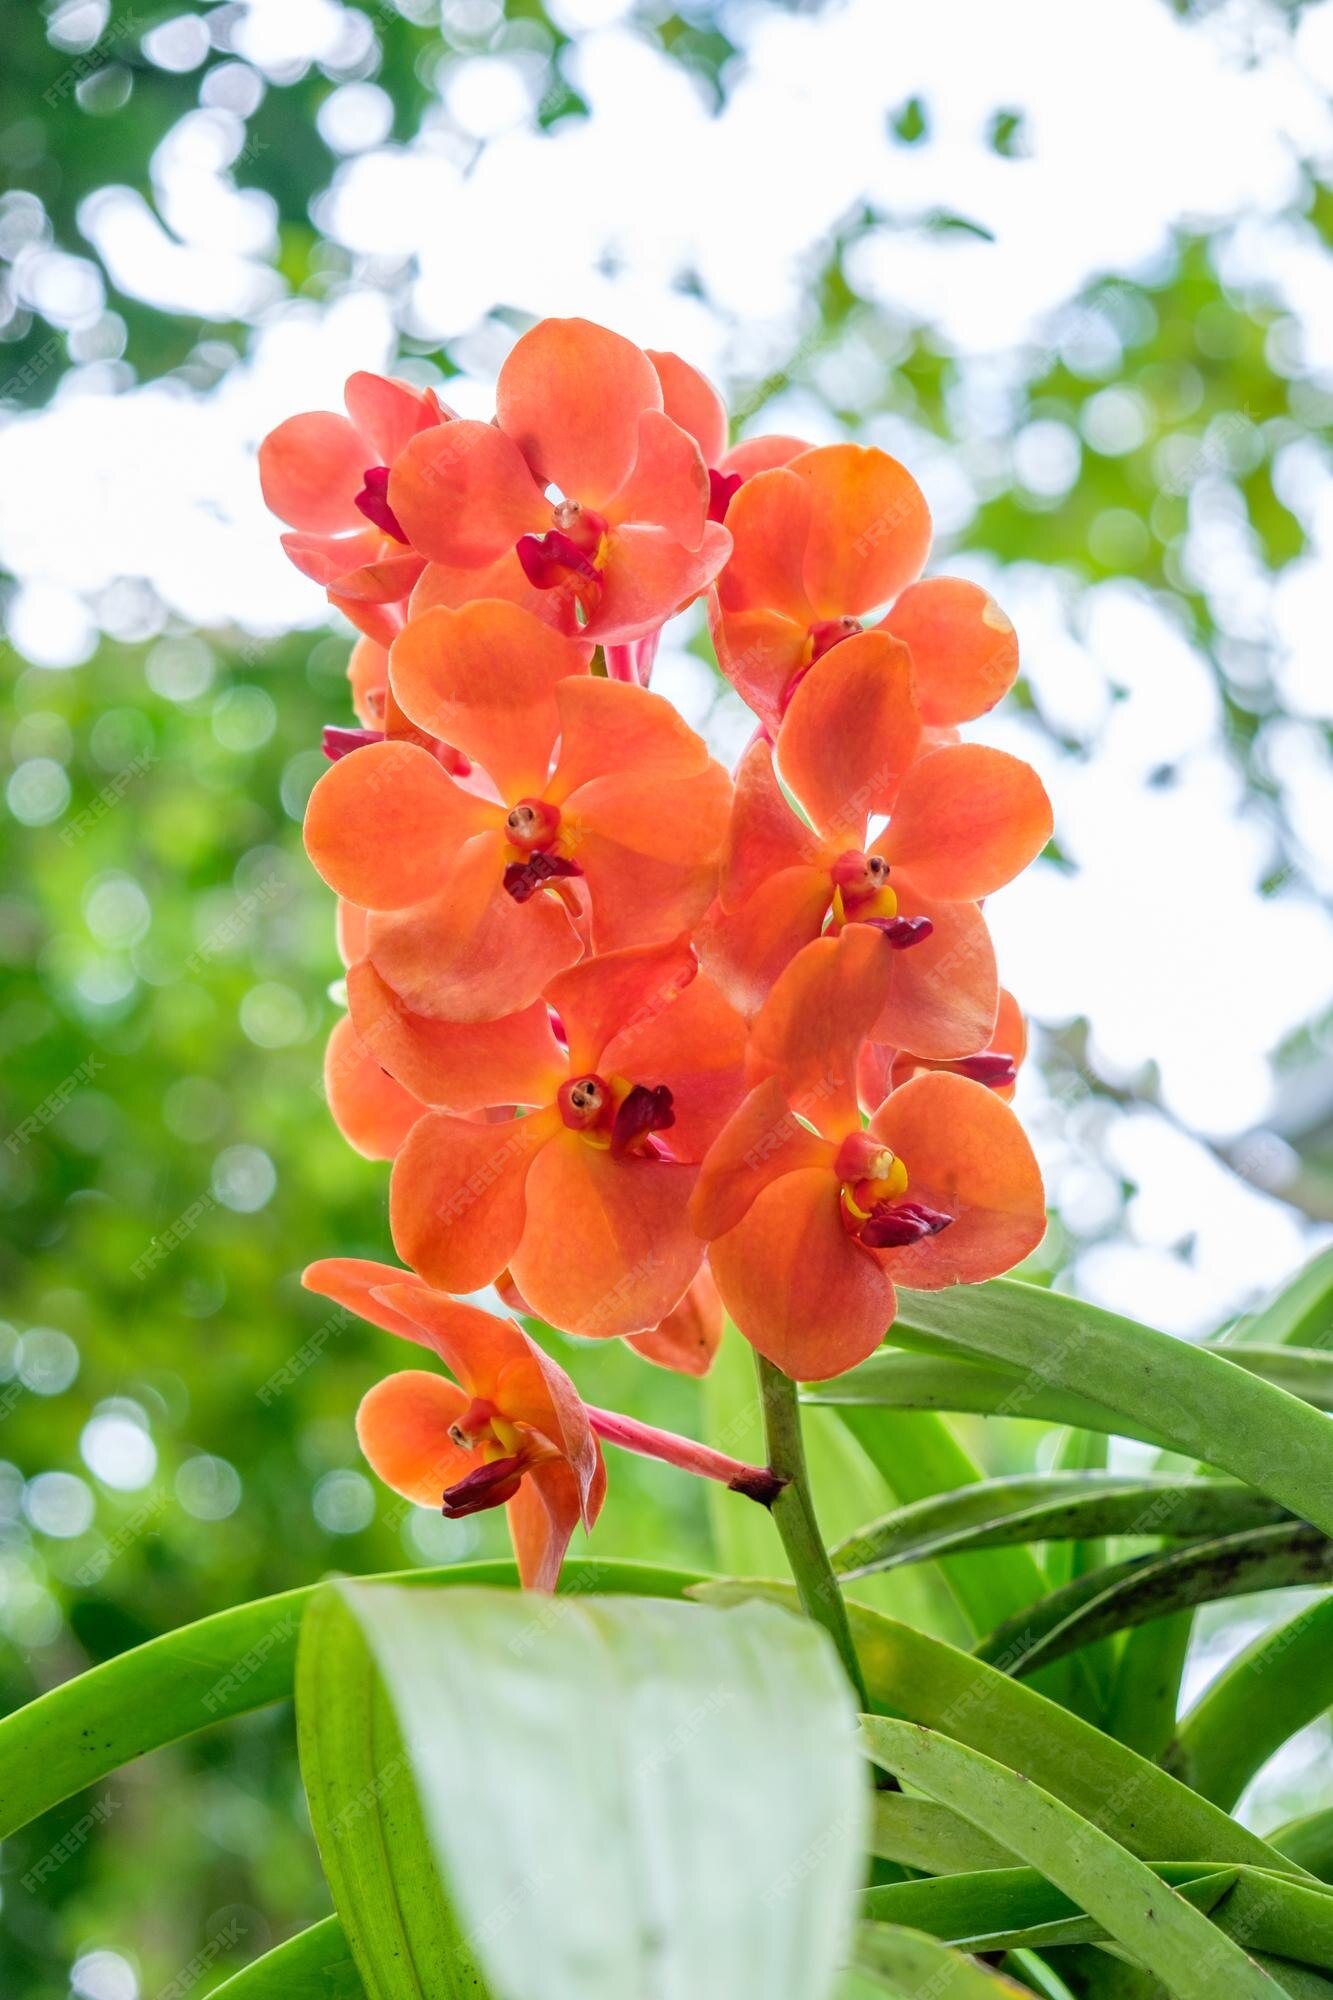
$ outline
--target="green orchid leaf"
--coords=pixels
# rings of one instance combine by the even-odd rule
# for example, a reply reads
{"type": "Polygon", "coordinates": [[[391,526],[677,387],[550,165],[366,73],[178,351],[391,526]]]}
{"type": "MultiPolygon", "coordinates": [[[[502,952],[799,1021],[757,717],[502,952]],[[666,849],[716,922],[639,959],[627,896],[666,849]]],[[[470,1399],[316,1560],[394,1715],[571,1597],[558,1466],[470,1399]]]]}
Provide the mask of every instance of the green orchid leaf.
{"type": "MultiPolygon", "coordinates": [[[[1004,1869],[888,1885],[867,1890],[863,1906],[873,1918],[915,1926],[956,1948],[986,1953],[1026,1948],[1043,1950],[1105,1940],[1109,1934],[1104,1924],[1085,1911],[1077,1899],[1058,1890],[1037,1868],[1012,1865],[1004,1869]]],[[[1238,1869],[1179,1863],[1160,1865],[1151,1872],[1201,1910],[1210,1913],[1235,1884],[1238,1869]]]]}
{"type": "MultiPolygon", "coordinates": [[[[0,1839],[141,1754],[195,1733],[215,1723],[291,1696],[301,1619],[320,1585],[246,1603],[145,1643],[71,1679],[0,1720],[0,1839]]],[[[641,1564],[571,1559],[564,1566],[561,1591],[678,1596],[698,1574],[641,1564]]],[[[409,1588],[478,1584],[517,1586],[517,1567],[508,1560],[405,1572],[394,1579],[409,1588]]]]}
{"type": "Polygon", "coordinates": [[[330,1917],[293,1937],[212,1989],[211,2000],[368,2000],[338,1918],[330,1917]]]}
{"type": "Polygon", "coordinates": [[[992,1634],[976,1649],[980,1658],[1004,1662],[1007,1671],[1021,1676],[1108,1635],[1199,1604],[1272,1589],[1333,1582],[1333,1540],[1306,1524],[1287,1521],[1133,1559],[1077,1579],[1039,1603],[1026,1608],[992,1634]]]}
{"type": "Polygon", "coordinates": [[[1250,1780],[1282,1744],[1333,1705],[1333,1597],[1325,1597],[1260,1635],[1217,1675],[1180,1723],[1175,1740],[1165,1757],[1166,1766],[1196,1791],[1230,1810],[1250,1780]]]}
{"type": "Polygon", "coordinates": [[[1167,1537],[1216,1535],[1287,1518],[1282,1507],[1238,1482],[1069,1471],[995,1478],[916,1502],[867,1525],[832,1550],[833,1567],[843,1576],[854,1577],[901,1564],[928,1560],[963,1549],[986,1549],[1020,1543],[1117,1535],[1167,1537]]]}
{"type": "MultiPolygon", "coordinates": [[[[1010,1415],[1032,1414],[1026,1396],[1047,1387],[1098,1403],[1129,1430],[1238,1477],[1327,1533],[1333,1533],[1333,1456],[1328,1425],[1320,1411],[1252,1371],[1256,1350],[1197,1347],[1068,1297],[1005,1279],[933,1293],[905,1293],[894,1335],[901,1340],[905,1329],[987,1365],[1018,1371],[1019,1378],[1001,1403],[1010,1415]]],[[[874,1357],[831,1387],[841,1391],[883,1364],[874,1357]]]]}
{"type": "Polygon", "coordinates": [[[893,1996],[895,2000],[918,2000],[923,1993],[935,2000],[1030,2000],[1030,1990],[1016,1985],[1003,1975],[953,1951],[925,1933],[892,1924],[865,1922],[859,1927],[853,1951],[853,1965],[878,1990],[893,1996]]]}
{"type": "Polygon", "coordinates": [[[397,1721],[357,1620],[332,1586],[314,1597],[303,1620],[296,1670],[296,1711],[302,1775],[325,1875],[368,2000],[490,2000],[490,1994],[441,1884],[397,1721]]]}
{"type": "Polygon", "coordinates": [[[1326,1885],[1333,1885],[1333,1806],[1300,1816],[1267,1835],[1270,1844],[1279,1852],[1318,1878],[1326,1885]]]}
{"type": "Polygon", "coordinates": [[[934,1876],[1013,1867],[1013,1854],[950,1810],[930,1800],[896,1791],[878,1791],[874,1798],[870,1853],[934,1876]]]}
{"type": "MultiPolygon", "coordinates": [[[[1139,1856],[1154,1861],[1246,1863],[1299,1877],[1299,1871],[1264,1841],[1165,1772],[1051,1700],[973,1656],[850,1601],[847,1609],[871,1704],[917,1724],[942,1732],[1024,1773],[1139,1856]]],[[[715,1580],[691,1588],[689,1594],[707,1603],[734,1604],[760,1598],[796,1610],[795,1592],[789,1585],[715,1580]]]]}
{"type": "Polygon", "coordinates": [[[396,1713],[443,1881],[486,1976],[505,2000],[617,2000],[648,1993],[666,2000],[732,2000],[740,1992],[762,1992],[768,2000],[827,2000],[845,1960],[866,1842],[869,1794],[858,1767],[848,1684],[823,1630],[759,1604],[728,1612],[641,1598],[541,1598],[491,1590],[406,1590],[390,1583],[338,1585],[375,1659],[396,1713]]]}
{"type": "Polygon", "coordinates": [[[1231,2000],[1273,2000],[1273,1983],[1240,1946],[1119,1842],[1023,1775],[939,1733],[888,1718],[866,1718],[863,1727],[867,1748],[877,1763],[957,1811],[993,1837],[1001,1837],[1035,1869],[1101,1925],[1182,2000],[1215,2000],[1220,1990],[1231,2000]]]}

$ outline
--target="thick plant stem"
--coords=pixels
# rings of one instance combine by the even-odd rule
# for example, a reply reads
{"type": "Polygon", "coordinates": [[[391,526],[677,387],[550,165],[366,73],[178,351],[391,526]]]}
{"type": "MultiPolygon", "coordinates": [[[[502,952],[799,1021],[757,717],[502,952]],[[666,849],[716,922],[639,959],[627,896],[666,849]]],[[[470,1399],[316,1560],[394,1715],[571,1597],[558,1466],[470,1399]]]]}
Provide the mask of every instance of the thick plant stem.
{"type": "Polygon", "coordinates": [[[833,1640],[864,1712],[869,1705],[841,1591],[832,1569],[816,1519],[805,1454],[796,1384],[777,1366],[756,1353],[769,1468],[783,1484],[770,1510],[780,1533],[805,1615],[822,1625],[833,1640]]]}

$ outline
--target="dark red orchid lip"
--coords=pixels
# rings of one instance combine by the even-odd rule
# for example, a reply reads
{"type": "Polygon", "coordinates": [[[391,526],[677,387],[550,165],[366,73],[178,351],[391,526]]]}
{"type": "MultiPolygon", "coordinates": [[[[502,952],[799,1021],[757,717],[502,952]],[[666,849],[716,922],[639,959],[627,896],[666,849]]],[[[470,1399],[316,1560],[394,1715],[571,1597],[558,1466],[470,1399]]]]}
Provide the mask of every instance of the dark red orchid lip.
{"type": "Polygon", "coordinates": [[[603,573],[569,535],[553,528],[544,535],[526,534],[516,543],[516,553],[528,581],[537,589],[551,589],[567,583],[573,578],[600,587],[603,573]]]}
{"type": "Polygon", "coordinates": [[[363,487],[355,497],[355,506],[375,526],[402,544],[408,545],[409,540],[391,507],[387,497],[390,468],[386,466],[366,468],[363,487]]]}
{"type": "Polygon", "coordinates": [[[521,904],[529,900],[536,891],[549,881],[581,876],[583,871],[574,861],[543,851],[536,851],[524,861],[505,864],[503,887],[515,901],[521,904]]]}
{"type": "Polygon", "coordinates": [[[954,1218],[923,1203],[909,1200],[891,1204],[885,1203],[877,1205],[858,1232],[861,1242],[873,1248],[904,1247],[939,1233],[953,1223],[954,1218]]]}
{"type": "Polygon", "coordinates": [[[869,926],[880,931],[892,950],[905,950],[924,942],[933,932],[934,926],[931,920],[923,916],[914,917],[876,918],[865,919],[869,926]]]}
{"type": "Polygon", "coordinates": [[[652,1132],[669,1129],[675,1122],[672,1091],[664,1084],[653,1087],[635,1085],[616,1110],[611,1133],[610,1150],[613,1157],[620,1158],[639,1139],[652,1132]]]}

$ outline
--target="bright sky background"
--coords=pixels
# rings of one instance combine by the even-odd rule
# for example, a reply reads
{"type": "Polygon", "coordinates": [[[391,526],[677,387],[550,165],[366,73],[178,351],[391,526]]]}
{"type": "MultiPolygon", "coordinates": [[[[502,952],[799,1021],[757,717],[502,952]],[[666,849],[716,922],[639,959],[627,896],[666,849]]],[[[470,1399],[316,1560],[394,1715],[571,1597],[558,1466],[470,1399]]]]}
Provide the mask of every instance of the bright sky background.
{"type": "MultiPolygon", "coordinates": [[[[492,306],[600,318],[650,346],[674,346],[718,376],[751,379],[790,355],[806,271],[843,213],[867,197],[902,218],[950,207],[988,226],[994,245],[958,232],[884,231],[857,248],[857,278],[887,304],[935,320],[968,354],[980,447],[1037,452],[1041,439],[1010,439],[1004,395],[1016,344],[1079,338],[1055,310],[1094,271],[1150,269],[1173,223],[1244,214],[1229,254],[1238,279],[1263,273],[1286,293],[1316,358],[1333,369],[1333,265],[1312,239],[1274,219],[1297,187],[1296,157],[1333,150],[1333,9],[1314,7],[1293,39],[1258,6],[1221,6],[1206,26],[1183,27],[1160,0],[936,0],[848,0],[810,16],[739,4],[728,15],[747,70],[717,117],[689,78],[624,28],[622,0],[561,0],[553,11],[582,36],[574,76],[593,113],[543,136],[531,124],[533,82],[519,61],[482,56],[451,72],[449,110],[481,149],[429,128],[409,150],[384,146],[386,100],[373,82],[343,85],[324,112],[325,132],[347,156],[316,218],[364,272],[325,308],[284,300],[267,265],[274,220],[266,196],[236,190],[230,171],[245,130],[217,93],[159,147],[153,177],[171,236],[130,190],[103,190],[81,221],[132,290],[186,315],[250,318],[256,328],[248,359],[209,394],[174,383],[127,387],[118,363],[93,359],[66,378],[53,408],[0,430],[0,560],[23,580],[9,617],[13,641],[34,662],[64,666],[88,657],[98,620],[129,637],[144,627],[143,577],[176,621],[202,626],[234,620],[257,634],[326,622],[321,594],[287,565],[258,496],[253,450],[266,429],[297,408],[337,405],[346,373],[390,361],[392,319],[371,277],[413,257],[412,330],[449,339],[471,372],[448,393],[466,413],[488,414],[501,334],[480,324],[492,306]],[[931,106],[932,143],[914,149],[889,143],[885,113],[916,93],[931,106]],[[985,135],[997,106],[1024,109],[1033,157],[998,159],[985,135]],[[684,268],[698,271],[716,310],[678,289],[684,268]]],[[[1034,870],[992,905],[1004,974],[1038,1021],[1091,1020],[1098,1065],[1125,1083],[1151,1058],[1159,1064],[1166,1110],[1119,1115],[1050,1100],[1033,1074],[1021,1100],[1070,1223],[1091,1232],[1113,1212],[1120,1176],[1138,1183],[1126,1238],[1088,1250],[1062,1281],[1179,1332],[1205,1332],[1308,1254],[1310,1233],[1293,1210],[1230,1173],[1192,1131],[1219,1143],[1262,1126],[1274,1094],[1268,1051],[1326,1003],[1333,986],[1333,926],[1305,894],[1257,895],[1274,850],[1221,752],[1213,678],[1182,637],[1133,590],[1103,585],[1071,631],[1063,593],[1041,565],[1040,516],[1034,516],[1032,564],[985,577],[1018,622],[1030,678],[1047,719],[1093,741],[1091,761],[1070,762],[1018,716],[992,719],[983,734],[1036,760],[1054,795],[1061,840],[1080,871],[1034,870]],[[1170,760],[1179,782],[1150,790],[1147,775],[1170,760]]],[[[1325,612],[1333,486],[1313,454],[1287,468],[1313,547],[1270,596],[1219,511],[1198,550],[1232,631],[1279,630],[1290,706],[1312,718],[1332,711],[1325,612]]],[[[331,0],[250,0],[239,51],[270,76],[342,47],[361,21],[331,0]]],[[[19,279],[97,353],[103,300],[96,267],[32,244],[19,279]]],[[[1295,721],[1282,774],[1319,878],[1333,884],[1330,772],[1295,721]]],[[[972,508],[972,469],[901,423],[874,435],[914,467],[932,501],[944,545],[972,508]]],[[[666,647],[657,682],[730,754],[748,725],[680,647],[666,647]]],[[[796,394],[763,421],[822,440],[833,433],[822,406],[796,394]]],[[[156,30],[163,59],[189,70],[203,53],[182,23],[156,30]]],[[[1257,1150],[1264,1175],[1281,1175],[1281,1145],[1257,1150]]],[[[73,26],[100,18],[99,0],[75,0],[73,26]]],[[[480,20],[494,0],[450,0],[480,20]]]]}

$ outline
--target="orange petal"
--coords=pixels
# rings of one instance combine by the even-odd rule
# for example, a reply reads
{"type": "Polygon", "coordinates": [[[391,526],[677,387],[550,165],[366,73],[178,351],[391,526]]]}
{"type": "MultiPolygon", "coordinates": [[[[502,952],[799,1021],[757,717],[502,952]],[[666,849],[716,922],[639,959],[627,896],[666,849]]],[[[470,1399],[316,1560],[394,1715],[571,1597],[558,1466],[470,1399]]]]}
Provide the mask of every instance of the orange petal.
{"type": "Polygon", "coordinates": [[[353,647],[347,667],[354,709],[358,721],[364,728],[379,729],[385,725],[385,701],[388,682],[388,654],[386,648],[365,637],[360,637],[353,647]]]}
{"type": "Polygon", "coordinates": [[[699,1267],[703,1246],[688,1222],[687,1209],[697,1169],[641,1157],[612,1158],[609,1150],[588,1143],[578,1133],[562,1130],[535,1156],[527,1180],[527,1217],[519,1247],[510,1261],[515,1282],[537,1315],[566,1332],[590,1338],[609,1338],[655,1326],[676,1305],[699,1267]]]}
{"type": "MultiPolygon", "coordinates": [[[[522,1587],[527,1590],[550,1593],[556,1590],[563,1558],[580,1516],[578,1489],[569,1467],[561,1460],[543,1462],[528,1472],[506,1510],[522,1587]]],[[[605,1495],[605,1473],[598,1446],[599,1486],[593,1510],[594,1518],[605,1495]]]]}
{"type": "Polygon", "coordinates": [[[584,649],[511,603],[475,601],[458,610],[434,609],[412,619],[394,643],[389,657],[393,692],[405,711],[423,730],[457,747],[486,771],[507,803],[543,793],[560,721],[555,692],[565,676],[586,674],[584,649]]]}
{"type": "Polygon", "coordinates": [[[702,964],[737,1009],[748,1017],[762,1009],[775,982],[801,949],[820,935],[830,904],[831,884],[825,869],[800,866],[781,870],[764,883],[731,915],[716,906],[696,931],[696,946],[702,964]]]}
{"type": "Polygon", "coordinates": [[[809,486],[787,468],[758,473],[734,495],[727,514],[733,544],[732,552],[718,585],[720,605],[728,613],[751,610],[780,614],[806,631],[815,616],[802,581],[803,558],[812,523],[809,486]]]}
{"type": "Polygon", "coordinates": [[[336,912],[336,935],[338,952],[344,966],[349,966],[365,956],[368,919],[368,913],[358,905],[339,899],[336,912]]]}
{"type": "Polygon", "coordinates": [[[382,1380],[363,1397],[356,1416],[357,1437],[363,1454],[380,1479],[393,1490],[418,1505],[439,1508],[443,1491],[483,1462],[480,1452],[461,1449],[449,1436],[450,1428],[468,1407],[469,1397],[441,1375],[419,1370],[406,1370],[382,1380]]]}
{"type": "Polygon", "coordinates": [[[888,990],[895,953],[881,933],[868,925],[852,924],[837,935],[825,934],[803,948],[780,976],[752,1025],[749,1065],[752,1083],[768,1075],[779,1077],[790,1103],[828,1134],[839,1135],[857,1122],[855,1079],[860,1046],[879,1017],[888,990]]]}
{"type": "Polygon", "coordinates": [[[946,1072],[927,1072],[893,1092],[872,1119],[870,1130],[896,1152],[908,1172],[908,1200],[920,1201],[955,1218],[948,1228],[909,1247],[880,1252],[894,1282],[923,1290],[985,1280],[1009,1270],[1041,1242],[1046,1223],[1042,1179],[1030,1145],[1013,1111],[983,1085],[946,1072]]]}
{"type": "Polygon", "coordinates": [[[996,1024],[987,1047],[991,1051],[1008,1053],[1013,1059],[1016,1068],[1021,1065],[1027,1054],[1028,1036],[1026,1019],[1014,995],[1008,989],[1000,988],[996,1024]]]}
{"type": "Polygon", "coordinates": [[[822,872],[833,864],[837,850],[827,847],[793,810],[781,788],[773,764],[772,747],[759,737],[746,748],[736,769],[733,807],[722,871],[721,898],[726,910],[735,910],[778,871],[798,866],[815,867],[822,872]]]}
{"type": "Polygon", "coordinates": [[[369,464],[390,466],[416,433],[441,422],[441,409],[433,391],[419,389],[400,380],[358,370],[345,383],[344,400],[352,423],[374,454],[369,464]]]}
{"type": "Polygon", "coordinates": [[[462,846],[434,896],[410,908],[374,916],[369,927],[369,956],[384,979],[414,1012],[459,1022],[492,1021],[532,1005],[552,976],[581,957],[583,946],[562,900],[542,889],[520,905],[503,887],[503,842],[498,832],[475,836],[462,846]]]}
{"type": "Polygon", "coordinates": [[[851,1238],[842,1226],[837,1182],[827,1167],[800,1170],[776,1180],[757,1197],[740,1223],[709,1246],[710,1265],[725,1307],[749,1342],[792,1378],[817,1381],[838,1375],[867,1357],[881,1342],[896,1310],[893,1287],[878,1261],[851,1238]]]}
{"type": "Polygon", "coordinates": [[[409,615],[415,618],[434,608],[458,609],[476,599],[497,600],[515,604],[580,644],[585,658],[591,659],[592,645],[582,641],[577,632],[572,605],[566,592],[537,589],[528,579],[512,545],[488,563],[478,567],[435,562],[427,563],[409,601],[409,615]]]}
{"type": "Polygon", "coordinates": [[[999,992],[994,952],[985,918],[976,903],[942,902],[918,895],[915,883],[897,878],[900,916],[927,916],[934,927],[929,937],[906,950],[892,952],[887,996],[872,1032],[874,1039],[936,1061],[961,1056],[985,1047],[994,1025],[999,992]]]}
{"type": "Polygon", "coordinates": [[[355,1028],[349,1015],[336,1024],[327,1043],[324,1066],[325,1093],[333,1116],[344,1138],[367,1159],[393,1159],[423,1108],[422,1103],[382,1068],[355,1028]]]}
{"type": "Polygon", "coordinates": [[[637,940],[665,939],[693,926],[714,899],[730,804],[730,780],[721,766],[712,762],[695,776],[645,787],[637,772],[598,779],[577,789],[564,806],[567,848],[583,872],[590,893],[593,945],[598,952],[614,951],[637,940]]]}
{"type": "Polygon", "coordinates": [[[350,967],[347,977],[349,1007],[364,1054],[387,1085],[396,1077],[418,1116],[423,1103],[463,1115],[492,1106],[548,1104],[565,1072],[564,1056],[552,1033],[547,1009],[541,1001],[501,1019],[474,1023],[443,1021],[413,1013],[367,960],[350,967]]]}
{"type": "Polygon", "coordinates": [[[302,1286],[387,1331],[420,1344],[428,1344],[414,1313],[416,1301],[413,1297],[413,1312],[398,1310],[385,1303],[384,1287],[405,1288],[414,1294],[430,1289],[413,1272],[371,1260],[337,1257],[315,1261],[302,1274],[302,1286]]]}
{"type": "Polygon", "coordinates": [[[862,614],[890,601],[919,576],[930,547],[931,523],[924,497],[908,470],[881,449],[842,443],[816,449],[793,460],[782,476],[803,482],[810,499],[810,528],[804,555],[804,585],[816,619],[862,614]]]}
{"type": "Polygon", "coordinates": [[[1018,637],[1009,618],[981,587],[963,578],[935,577],[913,584],[898,598],[883,625],[910,648],[919,709],[926,724],[949,725],[972,720],[991,710],[1011,687],[1019,669],[1018,637]]]}
{"type": "Polygon", "coordinates": [[[294,531],[279,537],[286,554],[301,573],[325,588],[337,588],[346,595],[380,603],[395,602],[409,592],[421,571],[421,559],[363,521],[354,531],[334,534],[294,531]]]}
{"type": "Polygon", "coordinates": [[[836,1148],[795,1116],[776,1077],[770,1077],[750,1092],[723,1129],[704,1160],[691,1206],[692,1222],[706,1241],[734,1230],[760,1193],[777,1179],[800,1170],[816,1168],[831,1176],[836,1148]]]}
{"type": "Polygon", "coordinates": [[[639,419],[639,450],[630,476],[607,504],[606,518],[613,523],[644,522],[663,528],[688,550],[697,550],[702,540],[709,507],[710,491],[707,468],[698,445],[690,433],[661,411],[648,410],[639,419]]]}
{"type": "Polygon", "coordinates": [[[496,810],[458,787],[429,752],[407,742],[383,742],[367,745],[334,762],[315,785],[308,802],[304,826],[305,845],[313,865],[340,896],[367,909],[394,910],[420,903],[438,890],[460,847],[496,810]]]}
{"type": "Polygon", "coordinates": [[[731,550],[729,530],[714,522],[706,523],[699,546],[691,550],[664,529],[642,522],[627,522],[613,528],[607,540],[600,599],[583,632],[600,643],[626,643],[658,629],[667,619],[687,606],[714,580],[731,550]]]}
{"type": "Polygon", "coordinates": [[[839,642],[801,679],[785,713],[777,739],[777,756],[782,775],[820,833],[832,844],[859,849],[864,845],[867,817],[888,811],[918,747],[920,728],[908,649],[881,632],[864,632],[839,642]]]}
{"type": "Polygon", "coordinates": [[[512,548],[523,533],[548,528],[550,510],[519,449],[494,425],[461,419],[419,433],[406,447],[390,473],[389,504],[416,551],[430,560],[450,565],[477,566],[489,563],[512,548]]]}
{"type": "Polygon", "coordinates": [[[340,594],[335,588],[329,588],[326,593],[329,604],[343,615],[358,632],[387,649],[403,624],[403,607],[397,603],[376,603],[359,600],[355,596],[340,594]]]}
{"type": "Polygon", "coordinates": [[[523,1233],[526,1209],[524,1188],[533,1159],[559,1128],[558,1114],[553,1109],[500,1123],[473,1122],[435,1111],[420,1119],[395,1161],[390,1188],[390,1219],[396,1249],[432,1287],[467,1294],[492,1282],[510,1261],[523,1233]]]}
{"type": "Polygon", "coordinates": [[[569,1050],[569,1074],[574,1077],[597,1070],[612,1038],[656,1021],[697,975],[697,966],[687,938],[678,938],[666,944],[636,947],[587,959],[551,980],[545,995],[563,1025],[569,1050]]]}
{"type": "Polygon", "coordinates": [[[720,667],[727,679],[772,735],[777,733],[787,697],[797,676],[809,665],[811,648],[808,624],[781,613],[756,609],[711,616],[710,627],[720,667]]]}
{"type": "Polygon", "coordinates": [[[611,331],[584,319],[544,319],[518,340],[500,370],[496,393],[497,424],[517,445],[538,479],[556,484],[566,498],[598,510],[622,486],[633,465],[639,445],[639,418],[644,411],[663,409],[662,389],[652,363],[638,347],[611,331]]]}
{"type": "Polygon", "coordinates": [[[631,774],[646,787],[664,780],[691,777],[708,768],[709,754],[706,745],[669,701],[637,685],[584,676],[564,679],[554,686],[553,697],[561,733],[560,756],[545,795],[551,803],[562,804],[577,787],[607,775],[631,774]]]}
{"type": "Polygon", "coordinates": [[[765,434],[738,441],[719,463],[719,469],[728,473],[739,473],[744,481],[758,473],[787,465],[792,459],[812,449],[808,442],[785,434],[765,434]]]}
{"type": "Polygon", "coordinates": [[[366,527],[366,519],[354,505],[367,464],[364,447],[353,426],[341,415],[323,411],[298,414],[281,423],[265,438],[259,449],[259,471],[264,500],[272,512],[295,528],[322,535],[366,527]]]}
{"type": "Polygon", "coordinates": [[[728,428],[727,413],[720,394],[704,375],[673,352],[648,349],[647,353],[661,384],[665,414],[691,435],[697,443],[706,466],[717,467],[727,446],[728,428]]]}
{"type": "Polygon", "coordinates": [[[934,751],[917,762],[904,778],[887,832],[876,844],[895,868],[901,867],[924,896],[972,902],[1000,888],[1020,872],[1041,850],[1051,835],[1053,823],[1049,799],[1034,769],[1018,757],[978,744],[962,744],[934,751]]]}
{"type": "Polygon", "coordinates": [[[723,1312],[720,1298],[707,1264],[703,1264],[677,1306],[655,1327],[627,1337],[627,1344],[641,1356],[659,1366],[696,1378],[708,1374],[722,1337],[723,1312]]]}
{"type": "Polygon", "coordinates": [[[674,1123],[662,1136],[664,1148],[675,1161],[698,1162],[745,1094],[746,1023],[706,975],[700,974],[654,1018],[624,1027],[606,1046],[602,1058],[606,1071],[651,1086],[666,1084],[672,1092],[674,1123]]]}

